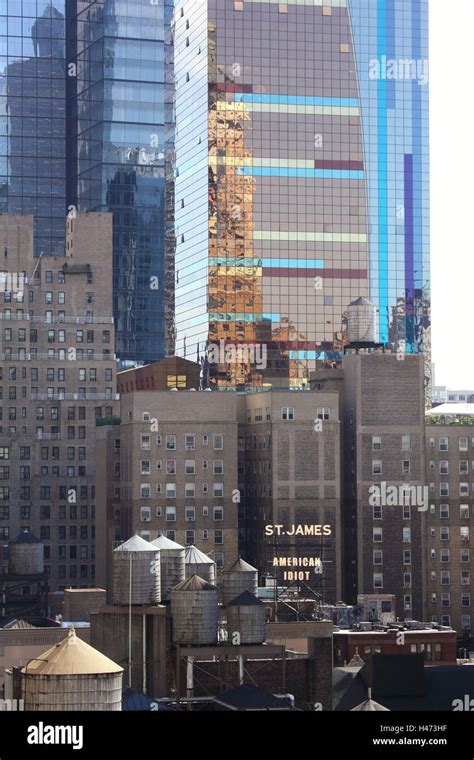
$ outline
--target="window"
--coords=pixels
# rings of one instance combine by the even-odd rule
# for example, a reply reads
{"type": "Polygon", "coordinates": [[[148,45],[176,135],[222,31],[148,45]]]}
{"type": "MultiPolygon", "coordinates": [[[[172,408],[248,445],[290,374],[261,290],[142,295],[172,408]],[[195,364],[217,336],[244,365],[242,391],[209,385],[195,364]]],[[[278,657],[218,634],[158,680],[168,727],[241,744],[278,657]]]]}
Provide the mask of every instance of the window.
{"type": "Polygon", "coordinates": [[[175,475],[176,473],[176,460],[166,460],[166,474],[169,475],[175,475]]]}
{"type": "Polygon", "coordinates": [[[404,505],[403,508],[403,519],[409,520],[410,518],[411,520],[411,506],[409,505],[404,505]]]}
{"type": "Polygon", "coordinates": [[[447,437],[440,437],[439,442],[439,451],[448,451],[449,442],[447,437]]]}
{"type": "Polygon", "coordinates": [[[185,541],[186,545],[193,545],[195,541],[195,531],[193,530],[186,530],[185,533],[185,541]]]}
{"type": "Polygon", "coordinates": [[[214,543],[217,545],[222,545],[224,542],[224,534],[222,530],[215,530],[214,533],[214,543]]]}
{"type": "Polygon", "coordinates": [[[412,599],[411,595],[404,595],[404,609],[407,610],[411,610],[412,606],[412,599]]]}
{"type": "Polygon", "coordinates": [[[150,507],[141,507],[140,510],[140,521],[143,522],[149,522],[151,518],[151,511],[150,507]]]}
{"type": "Polygon", "coordinates": [[[165,440],[166,442],[165,447],[166,445],[166,450],[176,450],[176,436],[174,435],[166,435],[166,439],[165,440]]]}
{"type": "Polygon", "coordinates": [[[449,504],[440,504],[440,518],[443,519],[449,519],[449,504]]]}
{"type": "Polygon", "coordinates": [[[381,573],[374,573],[373,576],[373,583],[374,589],[381,588],[383,588],[383,574],[381,573]]]}
{"type": "Polygon", "coordinates": [[[185,498],[194,498],[195,496],[195,484],[193,483],[186,483],[185,486],[185,498]]]}
{"type": "Polygon", "coordinates": [[[403,541],[404,543],[411,542],[411,528],[409,527],[404,527],[403,530],[403,541]]]}
{"type": "Polygon", "coordinates": [[[195,473],[195,460],[185,460],[185,474],[192,475],[196,474],[195,473]]]}
{"type": "Polygon", "coordinates": [[[213,486],[213,494],[214,498],[223,498],[224,494],[224,484],[222,483],[214,483],[213,486]]]}
{"type": "Polygon", "coordinates": [[[224,553],[220,551],[215,551],[214,556],[214,560],[218,569],[222,569],[224,566],[224,553]]]}
{"type": "Polygon", "coordinates": [[[376,451],[381,450],[382,446],[382,440],[381,436],[372,436],[372,451],[376,451]]]}
{"type": "Polygon", "coordinates": [[[460,551],[460,559],[462,563],[469,563],[470,561],[470,549],[468,548],[462,548],[460,551]]]}
{"type": "Polygon", "coordinates": [[[213,436],[213,450],[223,450],[224,447],[223,442],[223,435],[219,435],[215,434],[213,436]]]}
{"type": "Polygon", "coordinates": [[[281,410],[281,419],[285,421],[292,420],[294,420],[294,408],[292,407],[282,407],[281,410]]]}
{"type": "Polygon", "coordinates": [[[470,594],[468,593],[462,593],[461,596],[461,606],[464,607],[470,607],[470,594]]]}
{"type": "Polygon", "coordinates": [[[403,553],[403,564],[406,565],[411,565],[411,550],[404,550],[403,553]]]}
{"type": "Polygon", "coordinates": [[[468,474],[469,472],[469,464],[468,460],[461,460],[459,463],[459,473],[462,474],[468,474]]]}
{"type": "Polygon", "coordinates": [[[403,451],[410,451],[411,449],[411,440],[410,435],[404,435],[402,436],[401,449],[403,451]]]}
{"type": "Polygon", "coordinates": [[[176,531],[174,530],[167,530],[166,533],[166,537],[172,541],[176,541],[176,531]]]}
{"type": "Polygon", "coordinates": [[[462,496],[469,496],[469,483],[460,483],[459,486],[459,495],[462,496]]]}
{"type": "Polygon", "coordinates": [[[441,585],[445,586],[449,586],[450,584],[450,571],[443,570],[442,572],[441,570],[441,585]]]}
{"type": "Polygon", "coordinates": [[[382,565],[383,563],[383,554],[382,550],[374,550],[373,553],[373,564],[376,565],[382,565]]]}
{"type": "Polygon", "coordinates": [[[468,519],[469,517],[469,505],[460,505],[460,518],[463,519],[468,519]]]}
{"type": "Polygon", "coordinates": [[[166,483],[166,498],[176,498],[176,484],[174,483],[166,483]]]}
{"type": "Polygon", "coordinates": [[[449,496],[449,484],[446,482],[441,482],[439,485],[439,491],[440,497],[445,497],[449,496]]]}
{"type": "Polygon", "coordinates": [[[140,448],[143,450],[150,450],[150,443],[151,443],[149,435],[141,435],[140,438],[140,448]]]}
{"type": "Polygon", "coordinates": [[[209,441],[209,436],[207,435],[203,435],[202,438],[202,444],[204,445],[208,445],[209,441]]]}
{"type": "Polygon", "coordinates": [[[460,538],[462,542],[469,542],[470,538],[470,528],[467,526],[461,526],[460,529],[460,538]]]}
{"type": "Polygon", "coordinates": [[[317,409],[317,419],[325,421],[329,421],[330,419],[330,408],[320,407],[318,408],[317,409]]]}
{"type": "Polygon", "coordinates": [[[373,460],[372,463],[372,474],[382,474],[382,464],[381,460],[373,460]]]}
{"type": "Polygon", "coordinates": [[[218,506],[213,508],[213,517],[214,521],[223,521],[224,515],[224,509],[222,506],[218,506]]]}
{"type": "Polygon", "coordinates": [[[176,507],[174,506],[167,506],[166,509],[166,522],[175,521],[176,521],[176,507]]]}
{"type": "Polygon", "coordinates": [[[373,541],[376,542],[382,542],[383,538],[382,537],[382,528],[380,527],[373,527],[373,541]]]}
{"type": "Polygon", "coordinates": [[[195,436],[193,435],[185,435],[185,450],[188,451],[194,451],[195,449],[195,436]]]}
{"type": "Polygon", "coordinates": [[[189,507],[185,507],[185,521],[188,522],[194,522],[195,520],[195,507],[193,506],[187,506],[189,507]]]}
{"type": "Polygon", "coordinates": [[[209,531],[206,529],[202,531],[202,540],[208,540],[209,536],[209,531]]]}
{"type": "Polygon", "coordinates": [[[468,615],[462,615],[461,618],[461,624],[463,629],[471,629],[471,615],[467,614],[468,615]]]}
{"type": "Polygon", "coordinates": [[[450,537],[449,531],[449,527],[441,527],[440,530],[440,540],[443,541],[449,541],[450,537]]]}
{"type": "Polygon", "coordinates": [[[468,438],[466,437],[460,437],[459,440],[459,451],[468,451],[468,438]]]}
{"type": "Polygon", "coordinates": [[[256,409],[255,410],[255,422],[259,422],[263,420],[263,417],[262,408],[258,408],[256,409]]]}
{"type": "Polygon", "coordinates": [[[440,551],[440,555],[441,563],[445,564],[450,562],[450,549],[448,548],[442,548],[440,551]]]}
{"type": "Polygon", "coordinates": [[[412,584],[412,575],[410,572],[407,572],[403,573],[403,584],[404,588],[411,588],[412,584]]]}
{"type": "Polygon", "coordinates": [[[224,465],[223,460],[219,459],[217,460],[213,460],[213,474],[216,475],[223,475],[224,467],[224,465]]]}
{"type": "Polygon", "coordinates": [[[151,494],[151,489],[150,484],[146,483],[142,483],[141,485],[140,483],[140,498],[150,498],[151,494]]]}
{"type": "Polygon", "coordinates": [[[441,606],[447,608],[445,607],[450,607],[451,603],[451,601],[450,592],[443,592],[441,595],[441,606]]]}
{"type": "Polygon", "coordinates": [[[207,517],[209,513],[209,507],[207,506],[203,506],[202,511],[203,517],[207,517]]]}
{"type": "Polygon", "coordinates": [[[402,465],[402,474],[406,475],[410,474],[410,467],[411,469],[410,461],[408,460],[403,460],[402,465]]]}
{"type": "Polygon", "coordinates": [[[443,475],[448,475],[449,473],[449,462],[446,460],[440,460],[439,463],[439,473],[443,475]]]}
{"type": "Polygon", "coordinates": [[[470,571],[468,570],[462,570],[461,573],[461,585],[470,585],[470,571]]]}
{"type": "Polygon", "coordinates": [[[140,465],[140,472],[142,475],[146,475],[150,474],[150,461],[148,460],[141,460],[140,465]]]}
{"type": "Polygon", "coordinates": [[[383,507],[374,505],[373,508],[373,519],[382,519],[382,508],[383,507]]]}

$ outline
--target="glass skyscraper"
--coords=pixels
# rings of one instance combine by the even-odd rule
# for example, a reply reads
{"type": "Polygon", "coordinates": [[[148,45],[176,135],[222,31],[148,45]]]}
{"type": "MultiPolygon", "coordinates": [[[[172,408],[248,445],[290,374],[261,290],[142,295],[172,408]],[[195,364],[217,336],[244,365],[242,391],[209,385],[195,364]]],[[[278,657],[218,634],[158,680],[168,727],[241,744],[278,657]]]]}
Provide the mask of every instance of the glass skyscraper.
{"type": "Polygon", "coordinates": [[[64,255],[66,201],[66,37],[64,0],[56,0],[52,3],[42,0],[1,0],[0,5],[0,213],[35,215],[35,255],[64,255]]]}
{"type": "Polygon", "coordinates": [[[114,313],[116,325],[116,350],[121,361],[152,362],[174,352],[174,199],[173,48],[171,30],[173,6],[172,0],[57,0],[52,3],[41,0],[0,0],[0,212],[35,215],[35,254],[65,255],[65,221],[68,211],[111,211],[114,216],[114,313]]]}
{"type": "Polygon", "coordinates": [[[116,322],[117,353],[122,360],[155,361],[173,351],[174,224],[173,172],[174,168],[173,85],[173,51],[171,34],[172,2],[143,0],[101,0],[97,2],[77,2],[77,39],[77,181],[79,210],[112,211],[114,215],[114,310],[116,322]]]}
{"type": "Polygon", "coordinates": [[[176,309],[177,353],[202,360],[204,381],[219,387],[305,387],[311,369],[339,359],[347,341],[347,306],[361,296],[370,299],[377,313],[377,339],[401,353],[429,352],[429,236],[427,0],[286,0],[177,0],[175,11],[176,148],[176,309]],[[265,362],[252,362],[250,351],[227,361],[228,346],[266,346],[265,362]]]}

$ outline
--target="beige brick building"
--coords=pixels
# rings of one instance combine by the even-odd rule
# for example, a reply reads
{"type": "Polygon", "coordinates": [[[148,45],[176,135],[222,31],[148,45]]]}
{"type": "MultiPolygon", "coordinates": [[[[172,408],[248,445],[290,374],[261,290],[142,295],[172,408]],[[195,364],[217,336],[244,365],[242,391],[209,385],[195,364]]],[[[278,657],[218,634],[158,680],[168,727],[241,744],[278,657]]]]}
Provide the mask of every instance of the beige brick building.
{"type": "Polygon", "coordinates": [[[453,404],[432,409],[427,418],[426,432],[426,477],[429,488],[429,510],[427,516],[426,570],[425,614],[427,619],[451,626],[460,634],[470,632],[472,625],[471,603],[472,597],[471,585],[474,561],[472,543],[474,532],[474,407],[470,415],[460,415],[453,404]],[[446,415],[447,406],[453,407],[452,415],[446,415]]]}
{"type": "Polygon", "coordinates": [[[67,222],[66,257],[33,257],[33,222],[31,217],[0,215],[1,284],[0,291],[0,366],[1,376],[0,427],[0,540],[3,546],[2,569],[7,570],[7,543],[26,527],[45,544],[45,563],[52,591],[67,587],[95,587],[95,419],[111,416],[116,393],[116,382],[112,309],[112,216],[107,214],[81,214],[67,222]]]}
{"type": "Polygon", "coordinates": [[[162,533],[183,545],[194,544],[216,561],[218,569],[232,562],[238,557],[238,540],[237,415],[238,394],[184,391],[130,392],[121,398],[120,409],[121,424],[98,430],[97,541],[108,550],[99,560],[97,581],[110,591],[110,554],[117,541],[125,539],[136,532],[146,539],[152,540],[162,533]]]}

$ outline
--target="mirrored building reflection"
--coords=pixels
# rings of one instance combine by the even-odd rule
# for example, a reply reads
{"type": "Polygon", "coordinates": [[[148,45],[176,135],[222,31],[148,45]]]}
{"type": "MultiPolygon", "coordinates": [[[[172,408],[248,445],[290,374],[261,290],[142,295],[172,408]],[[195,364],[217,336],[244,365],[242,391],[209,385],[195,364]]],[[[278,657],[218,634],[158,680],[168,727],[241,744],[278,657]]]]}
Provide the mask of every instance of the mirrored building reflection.
{"type": "Polygon", "coordinates": [[[30,0],[21,2],[5,1],[0,6],[0,213],[35,215],[35,255],[64,255],[66,202],[66,29],[64,0],[56,0],[52,3],[42,0],[30,0]]]}
{"type": "Polygon", "coordinates": [[[403,353],[429,353],[429,237],[427,0],[325,0],[319,4],[296,0],[278,3],[266,0],[177,0],[175,12],[176,150],[176,353],[203,362],[203,382],[217,388],[307,388],[310,370],[339,362],[347,342],[347,306],[361,297],[369,299],[377,311],[376,342],[403,353]],[[250,347],[265,345],[265,366],[252,361],[250,347]],[[237,346],[249,347],[247,353],[227,350],[237,346]]]}
{"type": "Polygon", "coordinates": [[[174,156],[172,49],[171,28],[172,2],[142,0],[101,0],[97,2],[77,2],[76,46],[77,62],[77,185],[79,210],[110,211],[114,213],[114,311],[116,323],[116,351],[121,360],[144,362],[157,360],[173,352],[174,216],[173,180],[174,156]]]}

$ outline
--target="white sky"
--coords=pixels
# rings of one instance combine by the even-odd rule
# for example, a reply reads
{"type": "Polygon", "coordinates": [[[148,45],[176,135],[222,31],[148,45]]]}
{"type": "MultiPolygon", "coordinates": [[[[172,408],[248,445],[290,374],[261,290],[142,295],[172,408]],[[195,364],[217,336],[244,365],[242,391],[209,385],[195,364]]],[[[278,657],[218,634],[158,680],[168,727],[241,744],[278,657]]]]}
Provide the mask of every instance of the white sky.
{"type": "Polygon", "coordinates": [[[432,339],[433,357],[436,367],[436,383],[456,389],[474,389],[474,243],[470,233],[474,226],[474,120],[472,72],[474,13],[474,0],[429,0],[430,18],[431,178],[431,245],[432,267],[432,339]]]}

